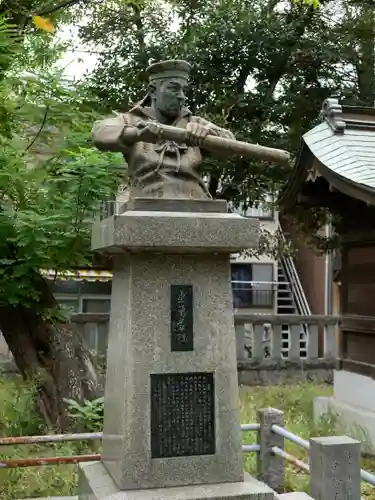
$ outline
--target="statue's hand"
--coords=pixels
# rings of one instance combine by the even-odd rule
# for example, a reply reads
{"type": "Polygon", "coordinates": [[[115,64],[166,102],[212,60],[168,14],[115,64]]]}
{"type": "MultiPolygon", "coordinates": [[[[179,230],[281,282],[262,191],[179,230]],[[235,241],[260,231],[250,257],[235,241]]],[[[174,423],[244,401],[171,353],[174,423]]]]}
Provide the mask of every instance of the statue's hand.
{"type": "Polygon", "coordinates": [[[136,126],[139,131],[138,135],[140,137],[151,134],[155,136],[156,139],[160,139],[163,135],[163,130],[159,123],[151,121],[148,121],[142,120],[138,122],[136,126]]]}
{"type": "Polygon", "coordinates": [[[209,128],[198,123],[193,122],[189,122],[186,127],[186,141],[189,145],[194,146],[200,146],[206,137],[209,133],[209,128]]]}

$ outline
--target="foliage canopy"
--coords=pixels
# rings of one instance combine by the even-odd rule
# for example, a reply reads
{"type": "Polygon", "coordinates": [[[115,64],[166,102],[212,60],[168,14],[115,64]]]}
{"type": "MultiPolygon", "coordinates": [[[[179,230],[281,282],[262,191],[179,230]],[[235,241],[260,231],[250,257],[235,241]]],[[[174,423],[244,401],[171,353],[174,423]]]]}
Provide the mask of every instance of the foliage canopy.
{"type": "Polygon", "coordinates": [[[116,191],[118,180],[116,165],[123,163],[119,157],[98,153],[90,143],[90,128],[97,117],[89,95],[82,85],[73,86],[62,78],[61,73],[47,67],[57,55],[50,52],[41,55],[41,45],[34,46],[27,40],[19,40],[12,36],[14,32],[3,17],[0,21],[0,58],[8,68],[0,88],[0,281],[0,305],[35,304],[38,300],[38,291],[35,287],[35,279],[41,269],[53,268],[57,270],[82,265],[90,259],[89,236],[92,219],[100,201],[109,197],[116,191]],[[12,62],[16,57],[18,61],[13,67],[12,62]],[[29,64],[24,64],[30,54],[29,64]]]}

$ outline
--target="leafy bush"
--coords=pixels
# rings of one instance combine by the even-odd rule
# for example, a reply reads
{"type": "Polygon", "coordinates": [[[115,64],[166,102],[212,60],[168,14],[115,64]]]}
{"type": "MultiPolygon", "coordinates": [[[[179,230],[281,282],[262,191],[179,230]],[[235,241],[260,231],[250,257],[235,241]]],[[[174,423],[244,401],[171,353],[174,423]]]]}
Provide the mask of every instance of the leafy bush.
{"type": "Polygon", "coordinates": [[[44,424],[38,409],[36,395],[37,393],[35,385],[30,382],[25,382],[19,377],[12,380],[0,379],[0,435],[11,436],[37,435],[44,431],[44,424]]]}
{"type": "Polygon", "coordinates": [[[82,430],[88,432],[97,432],[101,431],[103,427],[104,405],[104,398],[102,397],[89,401],[85,400],[84,404],[82,405],[75,401],[70,399],[64,400],[68,405],[69,416],[71,416],[76,422],[78,427],[82,430]]]}

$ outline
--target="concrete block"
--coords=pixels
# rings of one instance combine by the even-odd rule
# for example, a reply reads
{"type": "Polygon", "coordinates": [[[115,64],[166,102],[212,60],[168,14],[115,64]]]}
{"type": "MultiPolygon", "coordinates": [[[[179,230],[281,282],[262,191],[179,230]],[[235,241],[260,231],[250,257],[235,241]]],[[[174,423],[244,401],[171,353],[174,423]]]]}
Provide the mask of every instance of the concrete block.
{"type": "Polygon", "coordinates": [[[375,393],[375,380],[369,377],[362,375],[345,371],[346,370],[334,370],[334,397],[339,401],[357,408],[374,413],[375,415],[375,398],[368,396],[375,393]]]}
{"type": "Polygon", "coordinates": [[[332,436],[328,437],[314,438],[310,440],[309,460],[310,464],[310,494],[316,500],[346,500],[350,498],[353,500],[360,500],[360,485],[361,481],[360,470],[360,442],[352,439],[346,436],[332,436]]]}
{"type": "Polygon", "coordinates": [[[260,429],[258,432],[258,442],[260,445],[260,451],[257,455],[257,462],[258,478],[276,491],[281,493],[284,489],[284,474],[285,476],[284,460],[271,452],[272,447],[276,446],[282,449],[284,448],[284,438],[272,432],[272,425],[284,426],[284,415],[282,411],[272,408],[265,408],[258,411],[258,421],[260,424],[260,429]]]}

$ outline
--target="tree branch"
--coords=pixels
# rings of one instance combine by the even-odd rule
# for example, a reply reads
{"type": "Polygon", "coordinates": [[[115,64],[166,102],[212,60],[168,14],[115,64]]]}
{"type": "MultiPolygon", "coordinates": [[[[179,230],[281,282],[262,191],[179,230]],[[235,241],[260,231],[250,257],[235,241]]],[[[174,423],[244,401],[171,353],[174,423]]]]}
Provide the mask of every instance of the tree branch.
{"type": "Polygon", "coordinates": [[[143,61],[146,67],[148,64],[148,56],[146,44],[145,39],[145,34],[143,22],[142,17],[142,13],[140,7],[136,4],[131,2],[129,5],[132,9],[134,14],[133,21],[137,29],[135,35],[139,46],[139,50],[141,54],[143,61]]]}
{"type": "Polygon", "coordinates": [[[315,15],[314,7],[310,7],[304,11],[299,12],[299,19],[295,18],[296,10],[291,10],[286,17],[287,24],[292,24],[293,22],[297,22],[293,36],[289,41],[287,48],[280,58],[275,66],[270,68],[268,75],[269,85],[262,102],[263,108],[260,112],[257,122],[253,129],[253,140],[258,143],[261,139],[261,136],[263,124],[267,117],[274,93],[277,86],[284,74],[289,62],[291,56],[298,45],[301,38],[315,15]]]}
{"type": "Polygon", "coordinates": [[[32,147],[40,135],[46,123],[48,113],[49,109],[47,105],[43,118],[42,123],[38,131],[32,140],[26,148],[25,151],[25,153],[32,147]]]}
{"type": "Polygon", "coordinates": [[[81,2],[81,0],[67,0],[65,1],[60,3],[54,6],[47,8],[43,9],[36,14],[42,16],[47,15],[55,12],[63,8],[70,7],[77,4],[81,2]]]}

